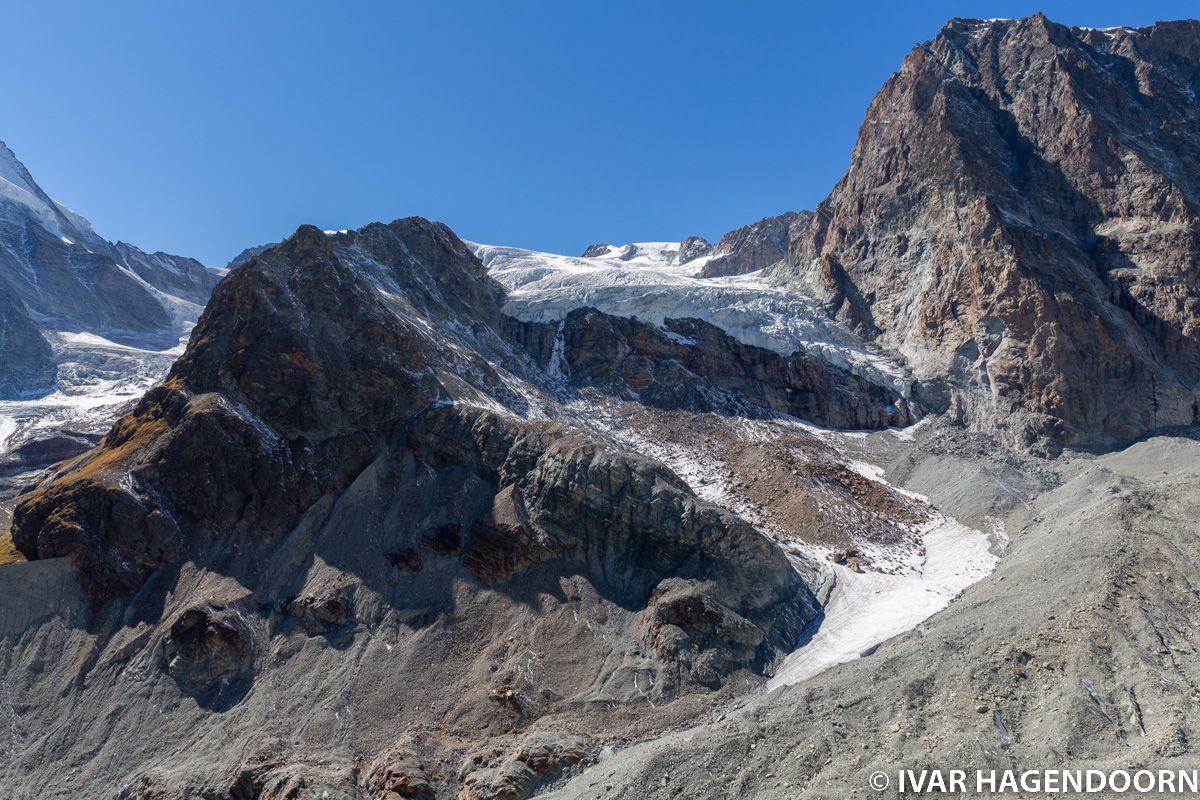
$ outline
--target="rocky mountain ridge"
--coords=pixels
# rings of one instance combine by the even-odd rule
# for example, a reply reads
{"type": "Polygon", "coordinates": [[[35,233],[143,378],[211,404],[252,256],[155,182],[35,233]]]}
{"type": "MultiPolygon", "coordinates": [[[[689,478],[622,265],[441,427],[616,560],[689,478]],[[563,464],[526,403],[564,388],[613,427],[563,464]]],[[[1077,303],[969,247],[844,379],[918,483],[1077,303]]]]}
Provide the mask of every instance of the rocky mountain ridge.
{"type": "MultiPolygon", "coordinates": [[[[446,226],[416,217],[339,232],[304,226],[282,243],[247,249],[224,277],[171,370],[90,451],[57,466],[16,506],[11,541],[32,563],[0,568],[0,662],[5,668],[0,727],[10,733],[0,784],[14,798],[74,796],[81,787],[129,800],[398,800],[715,796],[828,797],[860,793],[868,770],[930,760],[1004,767],[1182,757],[1191,738],[1193,569],[1185,562],[1195,443],[1156,440],[1096,459],[1077,452],[1042,461],[1024,451],[1104,445],[1188,418],[1194,220],[1189,92],[1200,76],[1200,30],[1190,22],[1104,32],[1067,28],[1036,18],[954,22],[909,57],[870,108],[849,173],[817,211],[765,219],[721,239],[594,246],[579,258],[464,242],[446,226]]],[[[64,209],[37,198],[21,212],[48,236],[78,222],[64,209]]],[[[141,282],[176,262],[115,246],[141,282]]],[[[0,330],[35,366],[38,345],[19,321],[0,330]]],[[[86,341],[124,371],[119,343],[86,341]]],[[[43,342],[79,346],[83,332],[61,331],[43,342]]],[[[169,287],[188,293],[190,271],[182,266],[169,287]]]]}
{"type": "MultiPolygon", "coordinates": [[[[420,747],[400,736],[391,711],[364,708],[351,738],[376,753],[400,747],[391,781],[426,786],[430,797],[455,784],[469,797],[529,792],[540,778],[490,756],[458,775],[448,764],[486,741],[509,742],[545,729],[560,747],[564,725],[587,735],[575,745],[593,753],[595,735],[625,726],[586,710],[590,704],[622,707],[621,716],[649,726],[696,713],[705,695],[760,681],[820,612],[811,592],[782,549],[739,516],[699,499],[671,470],[550,408],[581,391],[617,396],[647,388],[629,368],[589,368],[579,337],[593,336],[663,369],[686,364],[698,340],[711,340],[725,361],[693,363],[738,410],[797,402],[748,392],[755,371],[790,373],[773,391],[842,397],[824,410],[830,422],[886,424],[910,420],[901,397],[814,360],[795,362],[737,343],[702,323],[681,322],[665,330],[588,312],[566,329],[520,323],[502,314],[503,290],[448,227],[415,218],[334,235],[308,227],[253,258],[222,281],[172,372],[89,453],[63,466],[17,505],[12,540],[32,560],[71,558],[96,612],[166,604],[146,620],[145,653],[162,652],[158,681],[174,686],[209,724],[234,705],[251,714],[255,687],[302,669],[306,659],[269,654],[289,640],[318,657],[322,640],[365,649],[379,632],[397,625],[407,666],[379,663],[370,670],[384,685],[423,680],[430,658],[446,663],[449,677],[472,687],[420,747]],[[468,607],[483,652],[455,644],[468,607]],[[568,623],[572,615],[603,621],[593,634],[568,623]],[[531,682],[524,653],[545,662],[531,682]],[[180,569],[208,589],[183,590],[180,569]],[[451,638],[428,639],[429,625],[451,638]]],[[[287,762],[246,779],[261,787],[296,768],[315,780],[305,749],[286,748],[287,762]]],[[[233,764],[219,760],[190,779],[237,796],[233,764]]],[[[180,776],[154,778],[158,758],[149,758],[140,768],[147,781],[131,798],[182,785],[180,776]]],[[[552,774],[573,762],[552,759],[539,770],[552,774]]],[[[668,385],[680,376],[667,373],[650,379],[668,385]]],[[[115,634],[100,627],[100,647],[115,634]]]]}
{"type": "Polygon", "coordinates": [[[1200,356],[1196,343],[1200,142],[1195,94],[1200,85],[1200,22],[1186,21],[1104,31],[1058,25],[1040,14],[1019,20],[953,20],[932,41],[916,47],[870,105],[846,175],[816,211],[813,223],[792,238],[787,261],[774,269],[774,277],[822,299],[833,314],[906,359],[928,390],[924,400],[1018,445],[1053,451],[1062,445],[1103,446],[1129,440],[1155,428],[1196,422],[1200,356]]]}

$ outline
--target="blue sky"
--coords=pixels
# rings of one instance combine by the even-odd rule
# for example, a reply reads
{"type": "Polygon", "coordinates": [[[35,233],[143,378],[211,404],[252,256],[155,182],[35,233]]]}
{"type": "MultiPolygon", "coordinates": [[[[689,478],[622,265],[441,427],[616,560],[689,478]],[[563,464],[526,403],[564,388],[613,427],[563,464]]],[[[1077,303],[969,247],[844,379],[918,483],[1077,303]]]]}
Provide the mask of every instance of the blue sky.
{"type": "Polygon", "coordinates": [[[1058,22],[1091,26],[1136,25],[1194,15],[1195,3],[1180,2],[787,2],[390,2],[16,3],[4,0],[0,133],[50,194],[91,219],[101,235],[222,264],[246,245],[279,239],[304,222],[335,229],[417,214],[445,221],[467,239],[575,253],[593,241],[677,240],[694,233],[711,238],[763,215],[815,206],[843,173],[867,103],[913,45],[932,37],[949,17],[1016,17],[1042,10],[1058,22]]]}

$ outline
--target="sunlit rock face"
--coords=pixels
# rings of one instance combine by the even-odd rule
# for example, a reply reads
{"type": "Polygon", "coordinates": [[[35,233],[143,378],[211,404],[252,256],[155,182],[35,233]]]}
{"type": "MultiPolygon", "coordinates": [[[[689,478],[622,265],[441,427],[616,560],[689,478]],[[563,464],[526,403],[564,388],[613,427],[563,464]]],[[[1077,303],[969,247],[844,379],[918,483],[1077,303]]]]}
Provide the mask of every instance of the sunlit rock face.
{"type": "Polygon", "coordinates": [[[774,275],[821,298],[836,316],[907,360],[928,390],[927,401],[948,405],[972,424],[997,431],[1008,441],[1053,449],[1061,444],[1097,445],[1127,440],[1157,427],[1190,424],[1197,418],[1200,222],[1200,116],[1195,99],[1200,51],[1200,22],[1165,22],[1146,28],[1097,30],[1062,26],[1037,15],[1019,20],[953,20],[932,41],[916,47],[871,103],[846,175],[816,213],[813,223],[792,240],[787,261],[774,275]]]}

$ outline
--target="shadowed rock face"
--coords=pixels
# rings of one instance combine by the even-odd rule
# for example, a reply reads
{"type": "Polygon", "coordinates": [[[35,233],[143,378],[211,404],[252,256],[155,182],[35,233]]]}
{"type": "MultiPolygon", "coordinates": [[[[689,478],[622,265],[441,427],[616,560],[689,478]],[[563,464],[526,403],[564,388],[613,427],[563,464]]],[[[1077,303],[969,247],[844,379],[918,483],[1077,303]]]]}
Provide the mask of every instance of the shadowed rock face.
{"type": "Polygon", "coordinates": [[[206,699],[251,671],[254,658],[251,635],[239,614],[230,610],[205,606],[187,609],[172,625],[164,650],[164,669],[177,683],[184,692],[206,699]]]}
{"type": "Polygon", "coordinates": [[[55,374],[52,349],[36,325],[30,320],[22,303],[0,289],[0,396],[20,396],[29,392],[36,392],[52,385],[55,374]]]}
{"type": "MultiPolygon", "coordinates": [[[[439,798],[468,785],[474,796],[519,796],[593,750],[579,737],[513,745],[536,721],[550,719],[588,731],[617,730],[610,708],[653,700],[662,723],[701,708],[677,704],[756,679],[789,650],[818,611],[812,595],[781,549],[738,516],[699,500],[669,469],[566,424],[522,414],[535,381],[547,379],[534,358],[500,334],[516,326],[499,313],[501,290],[447,227],[416,218],[331,237],[309,226],[235,270],[221,283],[172,374],[114,427],[99,447],[68,465],[16,507],[12,540],[30,558],[72,557],[98,610],[129,601],[154,627],[143,640],[163,678],[211,713],[258,701],[250,687],[296,680],[291,670],[354,670],[350,685],[370,709],[357,714],[355,734],[376,754],[414,725],[450,728],[380,770],[379,785],[439,798]],[[485,758],[461,775],[446,765],[495,735],[512,751],[506,759],[485,758]],[[467,687],[446,696],[451,710],[431,711],[432,686],[409,694],[397,687],[423,685],[436,662],[440,680],[467,687]],[[374,664],[368,649],[373,635],[395,644],[395,656],[374,664]],[[325,642],[307,662],[290,662],[297,638],[325,642]],[[207,582],[238,587],[233,594],[186,588],[207,582]],[[359,658],[366,662],[376,679],[358,683],[359,658]],[[374,695],[394,685],[401,696],[382,704],[374,695]],[[535,682],[528,666],[531,658],[548,663],[535,682]]],[[[203,776],[230,796],[259,796],[295,784],[344,786],[344,776],[327,774],[283,746],[261,765],[203,776]]],[[[282,725],[289,712],[270,709],[282,725]]]]}
{"type": "Polygon", "coordinates": [[[1197,417],[1200,224],[1200,114],[1195,101],[1200,55],[1200,22],[1164,22],[1144,29],[1089,30],[1058,25],[1038,15],[1015,21],[953,20],[931,41],[915,48],[871,104],[845,177],[817,210],[814,222],[791,242],[788,258],[775,272],[826,299],[830,310],[908,358],[920,379],[948,378],[956,411],[977,426],[995,428],[1011,443],[1048,447],[1113,443],[1161,426],[1192,423],[1197,417]]]}
{"type": "Polygon", "coordinates": [[[662,328],[635,319],[611,316],[590,308],[571,312],[559,324],[525,323],[518,333],[541,366],[561,371],[573,386],[598,388],[620,397],[663,408],[760,417],[781,412],[833,428],[870,429],[913,424],[922,414],[895,392],[799,352],[787,356],[739,342],[711,324],[695,319],[667,320],[662,328]]]}

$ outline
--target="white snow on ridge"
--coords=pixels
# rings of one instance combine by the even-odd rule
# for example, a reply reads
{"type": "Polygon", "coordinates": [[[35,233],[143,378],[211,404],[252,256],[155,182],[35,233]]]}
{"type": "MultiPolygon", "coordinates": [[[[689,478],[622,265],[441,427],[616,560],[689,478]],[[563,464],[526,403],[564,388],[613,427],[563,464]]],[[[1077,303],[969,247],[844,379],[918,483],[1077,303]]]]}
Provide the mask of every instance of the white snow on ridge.
{"type": "Polygon", "coordinates": [[[0,141],[0,202],[6,201],[24,206],[36,216],[40,224],[53,234],[61,237],[64,233],[60,222],[63,218],[81,231],[91,232],[90,223],[82,217],[50,199],[37,185],[30,174],[13,153],[4,143],[0,141]]]}
{"type": "Polygon", "coordinates": [[[544,253],[518,248],[467,243],[508,293],[504,311],[526,321],[546,322],[560,320],[576,308],[593,307],[615,316],[634,317],[659,325],[667,318],[698,318],[717,326],[740,341],[788,355],[801,350],[909,396],[911,380],[902,367],[869,347],[866,343],[832,319],[810,298],[767,281],[761,273],[717,278],[697,277],[708,256],[675,265],[679,244],[655,242],[612,247],[603,256],[588,258],[544,253]]]}

